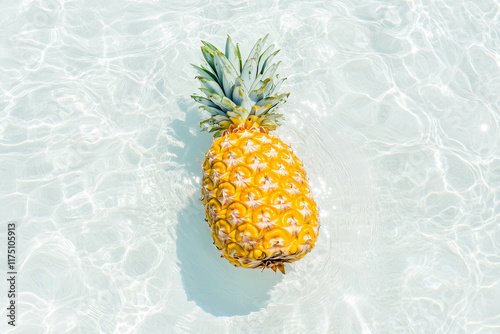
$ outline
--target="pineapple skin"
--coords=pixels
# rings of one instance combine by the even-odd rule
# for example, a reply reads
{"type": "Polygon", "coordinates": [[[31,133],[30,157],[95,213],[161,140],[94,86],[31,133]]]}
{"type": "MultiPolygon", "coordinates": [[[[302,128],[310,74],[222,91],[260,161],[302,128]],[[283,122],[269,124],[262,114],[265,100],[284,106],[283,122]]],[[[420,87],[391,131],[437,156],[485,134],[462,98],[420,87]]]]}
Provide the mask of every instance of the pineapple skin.
{"type": "Polygon", "coordinates": [[[213,142],[203,164],[202,201],[215,246],[228,261],[234,265],[249,268],[267,268],[278,269],[284,273],[284,264],[295,261],[305,256],[314,247],[320,228],[318,208],[313,198],[302,162],[297,158],[290,147],[261,127],[239,127],[228,131],[213,142]]]}

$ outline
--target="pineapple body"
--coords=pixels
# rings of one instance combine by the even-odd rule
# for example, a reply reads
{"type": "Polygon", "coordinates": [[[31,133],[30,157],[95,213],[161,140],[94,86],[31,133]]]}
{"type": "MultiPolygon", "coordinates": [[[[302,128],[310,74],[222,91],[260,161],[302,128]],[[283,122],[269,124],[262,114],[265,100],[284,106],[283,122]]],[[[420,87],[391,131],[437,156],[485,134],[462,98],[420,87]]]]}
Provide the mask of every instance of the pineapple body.
{"type": "Polygon", "coordinates": [[[263,128],[241,126],[230,130],[214,141],[206,157],[203,167],[202,199],[214,243],[224,257],[236,266],[251,268],[270,268],[284,272],[284,263],[296,261],[306,255],[314,246],[320,228],[318,209],[311,192],[302,162],[297,158],[290,147],[263,128]]]}

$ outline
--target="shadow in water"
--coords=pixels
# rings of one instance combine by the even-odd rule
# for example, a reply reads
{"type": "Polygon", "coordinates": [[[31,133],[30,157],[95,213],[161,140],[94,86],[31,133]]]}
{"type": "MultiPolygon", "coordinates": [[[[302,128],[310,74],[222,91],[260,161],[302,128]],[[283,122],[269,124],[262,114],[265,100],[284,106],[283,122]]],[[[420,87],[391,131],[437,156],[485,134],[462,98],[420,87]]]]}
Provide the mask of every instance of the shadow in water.
{"type": "MultiPolygon", "coordinates": [[[[198,198],[201,192],[191,197],[185,207],[180,209],[178,216],[177,231],[177,252],[182,280],[188,299],[193,301],[205,311],[216,316],[246,315],[265,306],[270,297],[269,292],[275,285],[283,279],[282,274],[267,270],[238,268],[233,266],[225,259],[220,257],[220,253],[213,244],[209,227],[205,220],[205,213],[202,205],[198,198]]],[[[209,134],[192,133],[193,126],[199,131],[198,124],[202,120],[195,105],[186,99],[180,99],[177,103],[186,116],[185,122],[174,122],[173,129],[177,140],[182,141],[185,145],[184,149],[176,153],[178,162],[186,167],[188,172],[194,175],[201,175],[201,167],[196,159],[204,159],[202,151],[208,150],[212,140],[209,134]]]]}
{"type": "Polygon", "coordinates": [[[177,228],[177,254],[181,271],[182,279],[188,300],[193,300],[205,311],[217,316],[247,315],[264,307],[270,297],[268,293],[284,276],[280,273],[275,273],[269,269],[262,271],[258,269],[249,269],[234,267],[225,259],[220,257],[220,253],[213,244],[208,224],[204,221],[205,215],[202,205],[194,195],[187,206],[179,212],[177,228]]]}
{"type": "Polygon", "coordinates": [[[202,132],[199,125],[202,120],[200,112],[194,102],[186,98],[179,98],[177,101],[178,106],[185,115],[185,120],[173,120],[168,133],[184,145],[173,146],[169,147],[169,152],[176,156],[172,159],[183,166],[190,176],[197,176],[201,177],[202,173],[202,169],[200,164],[204,159],[204,152],[208,151],[213,140],[211,135],[206,132],[202,132]]]}

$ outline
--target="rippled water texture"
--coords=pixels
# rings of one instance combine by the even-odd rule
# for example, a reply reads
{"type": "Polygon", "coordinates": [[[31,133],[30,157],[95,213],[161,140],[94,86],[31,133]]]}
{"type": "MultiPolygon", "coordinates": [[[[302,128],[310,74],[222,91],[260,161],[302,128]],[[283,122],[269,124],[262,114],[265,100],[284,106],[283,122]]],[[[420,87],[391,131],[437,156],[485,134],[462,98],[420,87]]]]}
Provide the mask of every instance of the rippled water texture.
{"type": "MultiPolygon", "coordinates": [[[[0,200],[2,267],[6,273],[6,221],[18,222],[18,333],[500,333],[500,105],[500,7],[496,1],[345,1],[83,1],[2,1],[0,8],[0,200]],[[314,252],[288,267],[286,275],[234,268],[213,247],[200,201],[200,160],[213,142],[209,134],[197,132],[201,116],[190,96],[198,87],[190,63],[200,63],[200,39],[222,47],[228,33],[242,45],[245,57],[256,40],[267,33],[280,49],[281,71],[288,79],[282,87],[292,95],[282,110],[288,118],[277,133],[303,159],[321,212],[322,226],[314,252]]],[[[6,284],[2,278],[1,305],[7,307],[6,284]]],[[[3,314],[0,331],[11,333],[3,314]]]]}

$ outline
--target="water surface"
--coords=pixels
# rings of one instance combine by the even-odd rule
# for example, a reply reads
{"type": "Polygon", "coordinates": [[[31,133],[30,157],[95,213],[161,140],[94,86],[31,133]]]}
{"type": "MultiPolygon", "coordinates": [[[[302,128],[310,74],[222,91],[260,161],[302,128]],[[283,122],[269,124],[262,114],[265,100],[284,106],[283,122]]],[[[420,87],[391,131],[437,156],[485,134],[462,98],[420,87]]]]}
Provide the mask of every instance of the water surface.
{"type": "MultiPolygon", "coordinates": [[[[189,1],[72,1],[3,1],[0,8],[0,211],[2,246],[6,241],[7,221],[18,222],[18,327],[13,332],[2,319],[1,332],[30,333],[498,333],[500,329],[500,107],[500,26],[498,2],[490,1],[189,1]],[[303,160],[321,212],[322,225],[317,245],[309,255],[287,268],[287,275],[233,268],[214,249],[199,198],[201,169],[198,162],[213,142],[209,134],[198,132],[202,116],[188,96],[198,89],[190,63],[200,63],[201,38],[223,48],[227,33],[241,45],[245,56],[254,42],[266,34],[280,48],[281,72],[287,79],[282,88],[292,94],[282,109],[287,121],[275,134],[294,147],[296,154],[303,160]]],[[[8,306],[3,281],[1,305],[8,306]]]]}

